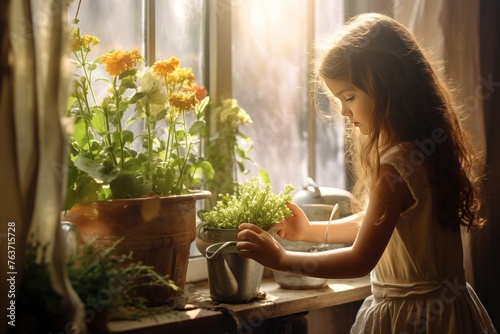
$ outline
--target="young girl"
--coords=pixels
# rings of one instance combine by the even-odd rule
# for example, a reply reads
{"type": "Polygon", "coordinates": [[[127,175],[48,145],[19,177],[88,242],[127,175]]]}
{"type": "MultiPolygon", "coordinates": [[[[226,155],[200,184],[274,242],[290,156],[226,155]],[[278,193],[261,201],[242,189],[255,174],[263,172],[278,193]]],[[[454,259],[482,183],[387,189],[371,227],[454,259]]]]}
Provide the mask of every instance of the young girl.
{"type": "MultiPolygon", "coordinates": [[[[240,256],[251,258],[274,270],[296,272],[309,276],[329,278],[352,278],[370,274],[373,295],[365,299],[350,333],[496,333],[490,318],[470,285],[465,280],[460,230],[480,227],[483,222],[479,215],[479,180],[475,168],[476,158],[468,137],[462,128],[449,92],[409,32],[395,20],[379,14],[361,14],[350,21],[335,44],[323,57],[317,70],[318,78],[332,95],[331,100],[341,103],[341,114],[349,120],[353,163],[357,182],[353,191],[362,205],[355,215],[333,221],[329,227],[328,241],[334,243],[349,243],[350,247],[315,253],[285,251],[269,233],[252,224],[240,224],[239,239],[248,238],[237,244],[240,256]]],[[[325,222],[310,222],[296,204],[288,203],[293,215],[278,225],[276,233],[285,239],[324,242],[325,222]]]]}

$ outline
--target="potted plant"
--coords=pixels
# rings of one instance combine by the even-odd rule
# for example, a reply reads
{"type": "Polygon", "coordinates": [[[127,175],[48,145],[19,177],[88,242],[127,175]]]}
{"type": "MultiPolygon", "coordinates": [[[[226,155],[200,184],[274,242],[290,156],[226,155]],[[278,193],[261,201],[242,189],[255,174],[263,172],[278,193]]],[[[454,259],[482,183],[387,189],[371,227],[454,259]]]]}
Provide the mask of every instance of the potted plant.
{"type": "MultiPolygon", "coordinates": [[[[149,309],[147,301],[137,291],[145,285],[149,286],[164,287],[180,290],[169,278],[159,276],[153,268],[133,261],[131,254],[119,254],[116,250],[119,241],[110,247],[104,247],[97,245],[92,241],[85,241],[71,251],[66,267],[69,281],[85,307],[85,323],[89,333],[107,333],[107,320],[119,318],[136,319],[142,315],[153,315],[157,310],[149,309]]],[[[25,333],[36,333],[63,332],[68,328],[63,316],[62,296],[53,289],[47,255],[48,244],[43,245],[31,234],[27,244],[22,275],[19,286],[19,294],[16,305],[19,321],[14,332],[25,333]]],[[[165,311],[166,307],[161,309],[165,311]]]]}
{"type": "Polygon", "coordinates": [[[212,195],[207,204],[208,209],[212,208],[215,204],[220,194],[228,194],[232,195],[237,189],[239,177],[247,175],[249,172],[247,168],[248,163],[252,164],[258,168],[259,177],[269,183],[269,177],[266,171],[260,167],[251,159],[249,155],[253,147],[253,143],[251,139],[241,131],[241,127],[253,123],[250,115],[239,105],[237,100],[233,98],[221,98],[219,105],[209,111],[210,132],[205,131],[205,154],[206,158],[211,164],[214,170],[214,177],[206,180],[205,188],[210,191],[212,195]]]}
{"type": "Polygon", "coordinates": [[[219,194],[220,198],[212,209],[207,211],[200,211],[199,215],[202,221],[197,230],[197,247],[202,254],[205,254],[205,248],[212,244],[224,241],[232,241],[237,240],[238,227],[241,223],[248,222],[255,224],[265,230],[269,229],[273,223],[280,221],[292,214],[285,202],[292,201],[294,186],[287,183],[280,193],[273,193],[271,185],[268,183],[262,185],[257,176],[252,178],[238,185],[236,193],[232,194],[219,194]]]}
{"type": "MultiPolygon", "coordinates": [[[[74,76],[71,86],[71,96],[68,102],[68,115],[74,122],[74,129],[71,135],[69,149],[66,211],[63,220],[72,222],[78,226],[84,238],[91,239],[108,247],[121,238],[125,240],[116,247],[124,253],[133,252],[134,259],[154,267],[160,276],[168,275],[181,288],[185,282],[190,245],[196,234],[196,200],[210,197],[210,192],[200,190],[204,179],[210,179],[213,175],[211,164],[199,154],[200,136],[206,126],[204,109],[209,101],[204,88],[197,85],[192,69],[180,67],[180,60],[176,57],[160,60],[149,66],[142,65],[142,57],[137,50],[127,51],[115,50],[91,60],[90,55],[93,47],[99,43],[98,37],[82,34],[77,26],[73,31],[73,48],[74,76]],[[100,70],[103,76],[96,78],[100,70]]],[[[169,295],[152,292],[150,296],[152,306],[168,301],[169,295]]]]}
{"type": "Polygon", "coordinates": [[[137,319],[145,315],[150,315],[175,307],[175,301],[171,300],[169,305],[161,308],[153,309],[149,308],[149,300],[144,297],[141,291],[144,287],[164,289],[165,288],[180,291],[173,281],[160,275],[151,267],[135,261],[132,253],[124,254],[117,251],[117,247],[122,240],[117,241],[110,247],[104,247],[91,240],[82,243],[76,252],[69,259],[67,266],[68,277],[75,291],[79,296],[84,305],[86,314],[86,322],[89,332],[107,332],[107,321],[115,319],[137,319]]]}

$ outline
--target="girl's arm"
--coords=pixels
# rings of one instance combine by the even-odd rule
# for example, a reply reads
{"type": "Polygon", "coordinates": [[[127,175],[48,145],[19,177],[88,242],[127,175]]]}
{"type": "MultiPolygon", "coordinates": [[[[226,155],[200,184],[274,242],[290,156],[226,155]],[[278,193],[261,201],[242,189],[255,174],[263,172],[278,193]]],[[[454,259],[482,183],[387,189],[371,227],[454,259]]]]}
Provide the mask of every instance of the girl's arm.
{"type": "MultiPolygon", "coordinates": [[[[331,221],[328,230],[328,236],[327,241],[328,243],[349,244],[353,243],[359,231],[363,215],[362,213],[352,215],[331,221]]],[[[304,237],[303,241],[308,241],[321,243],[325,242],[325,235],[328,221],[314,221],[310,223],[310,228],[304,237]]]]}
{"type": "MultiPolygon", "coordinates": [[[[288,202],[287,205],[292,212],[292,215],[284,220],[284,221],[273,226],[272,230],[280,237],[289,240],[305,241],[323,243],[325,242],[325,235],[328,221],[309,221],[303,211],[294,203],[288,202]]],[[[359,229],[363,214],[359,213],[338,219],[332,220],[328,229],[328,243],[353,244],[359,229]]]]}
{"type": "Polygon", "coordinates": [[[254,259],[265,266],[275,270],[293,272],[315,277],[334,278],[349,278],[367,275],[376,265],[384,251],[391,237],[400,214],[412,200],[411,194],[406,184],[402,179],[394,184],[394,177],[400,174],[390,165],[381,166],[379,180],[375,184],[370,197],[369,204],[353,245],[349,247],[322,252],[309,253],[305,252],[293,252],[284,250],[269,233],[252,224],[240,224],[241,233],[237,236],[241,239],[246,238],[250,241],[242,241],[237,244],[240,256],[254,259]],[[384,180],[391,180],[390,184],[384,180]]]}

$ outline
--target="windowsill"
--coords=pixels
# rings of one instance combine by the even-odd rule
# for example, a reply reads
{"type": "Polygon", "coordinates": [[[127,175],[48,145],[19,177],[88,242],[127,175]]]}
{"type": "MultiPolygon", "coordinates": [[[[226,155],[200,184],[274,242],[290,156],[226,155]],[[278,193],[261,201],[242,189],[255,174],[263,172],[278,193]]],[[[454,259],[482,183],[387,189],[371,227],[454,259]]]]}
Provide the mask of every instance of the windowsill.
{"type": "Polygon", "coordinates": [[[265,298],[260,300],[242,304],[235,304],[213,303],[210,298],[208,283],[206,280],[186,285],[187,299],[185,310],[177,310],[151,317],[146,317],[136,321],[111,321],[108,326],[110,333],[161,333],[184,330],[188,331],[203,328],[210,332],[210,327],[215,330],[237,324],[256,324],[268,319],[296,314],[362,300],[370,294],[370,284],[368,276],[363,278],[344,280],[330,280],[328,285],[321,289],[303,290],[292,290],[282,289],[273,279],[265,278],[262,283],[260,291],[265,292],[265,298]]]}
{"type": "Polygon", "coordinates": [[[208,270],[205,256],[195,256],[190,258],[187,269],[186,280],[187,283],[193,283],[202,281],[208,279],[208,270]]]}

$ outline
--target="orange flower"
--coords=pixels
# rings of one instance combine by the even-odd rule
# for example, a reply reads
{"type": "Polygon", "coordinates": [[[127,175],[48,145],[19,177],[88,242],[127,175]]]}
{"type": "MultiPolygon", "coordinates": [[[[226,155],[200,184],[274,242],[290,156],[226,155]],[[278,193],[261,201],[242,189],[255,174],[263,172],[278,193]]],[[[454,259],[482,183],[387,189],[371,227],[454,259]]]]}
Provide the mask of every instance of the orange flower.
{"type": "Polygon", "coordinates": [[[175,71],[180,64],[180,60],[178,58],[174,57],[170,57],[170,58],[166,60],[162,60],[155,62],[152,66],[153,71],[157,74],[162,76],[166,76],[171,73],[175,71]]]}
{"type": "Polygon", "coordinates": [[[120,50],[113,52],[107,54],[102,57],[100,62],[106,64],[105,69],[107,73],[113,76],[118,76],[125,71],[134,67],[137,62],[142,62],[142,58],[137,49],[132,50],[134,51],[129,52],[125,52],[120,50]]]}
{"type": "Polygon", "coordinates": [[[207,94],[206,89],[204,86],[200,86],[196,84],[193,84],[190,88],[190,90],[194,92],[197,100],[200,101],[201,101],[205,98],[207,94]]]}
{"type": "Polygon", "coordinates": [[[181,111],[188,111],[194,108],[198,102],[197,100],[194,92],[173,92],[169,97],[169,101],[170,105],[177,108],[181,111]]]}

